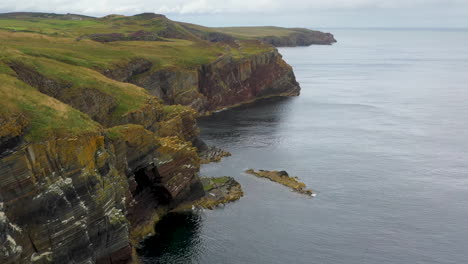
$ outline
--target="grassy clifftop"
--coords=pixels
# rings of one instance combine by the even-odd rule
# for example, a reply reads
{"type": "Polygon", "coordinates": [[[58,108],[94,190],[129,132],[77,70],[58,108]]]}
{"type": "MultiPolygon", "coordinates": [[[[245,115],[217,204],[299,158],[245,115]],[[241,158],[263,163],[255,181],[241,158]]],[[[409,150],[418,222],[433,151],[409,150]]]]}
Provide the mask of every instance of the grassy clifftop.
{"type": "Polygon", "coordinates": [[[145,13],[133,16],[111,15],[100,18],[69,14],[64,15],[41,13],[9,13],[0,15],[0,29],[18,32],[31,32],[54,36],[89,38],[97,41],[104,42],[131,40],[140,40],[163,41],[167,38],[191,40],[196,41],[201,39],[215,42],[239,39],[244,40],[260,40],[275,46],[299,46],[315,44],[331,44],[336,42],[332,34],[301,28],[287,28],[267,26],[261,27],[224,27],[212,28],[186,23],[177,22],[170,20],[163,15],[149,13],[145,13]]]}
{"type": "MultiPolygon", "coordinates": [[[[171,72],[192,72],[179,78],[192,80],[201,66],[221,61],[218,65],[223,65],[228,61],[239,60],[240,79],[244,81],[246,73],[250,74],[253,70],[241,60],[274,51],[274,47],[266,43],[274,44],[264,38],[288,38],[304,29],[288,29],[272,27],[256,28],[210,28],[172,21],[162,15],[148,13],[132,16],[111,15],[100,18],[69,14],[64,15],[43,13],[9,13],[0,15],[0,115],[0,138],[2,142],[17,134],[22,134],[26,140],[33,141],[41,140],[56,135],[67,135],[96,130],[120,124],[142,109],[147,109],[149,105],[162,104],[160,100],[151,95],[148,90],[130,83],[138,84],[137,80],[132,82],[131,77],[140,73],[140,79],[152,86],[153,78],[159,78],[155,85],[164,86],[164,78],[172,78],[171,72]],[[164,70],[164,76],[158,74],[164,70]]],[[[188,86],[180,94],[191,92],[193,97],[201,98],[197,91],[192,92],[190,87],[198,82],[194,80],[180,85],[188,86]]],[[[258,57],[259,63],[273,63],[275,59],[258,57]]]]}
{"type": "Polygon", "coordinates": [[[233,56],[241,57],[270,50],[269,46],[253,42],[243,42],[237,47],[231,47],[221,43],[212,43],[199,39],[182,27],[160,15],[145,14],[133,17],[113,16],[95,18],[73,15],[61,15],[30,13],[0,14],[0,124],[0,137],[13,136],[21,133],[27,141],[43,140],[52,136],[72,135],[97,130],[115,123],[125,115],[145,107],[149,100],[158,101],[144,89],[132,84],[113,80],[102,74],[107,70],[117,68],[142,57],[150,63],[152,70],[171,68],[188,70],[213,61],[228,53],[233,56]],[[144,30],[157,34],[164,31],[166,35],[173,34],[175,38],[161,38],[156,41],[121,41],[103,42],[90,39],[89,34],[125,33],[144,30]],[[76,100],[86,94],[101,100],[92,102],[103,109],[90,109],[91,105],[85,104],[88,99],[76,100]],[[101,115],[106,115],[116,120],[103,120],[101,115]]]}

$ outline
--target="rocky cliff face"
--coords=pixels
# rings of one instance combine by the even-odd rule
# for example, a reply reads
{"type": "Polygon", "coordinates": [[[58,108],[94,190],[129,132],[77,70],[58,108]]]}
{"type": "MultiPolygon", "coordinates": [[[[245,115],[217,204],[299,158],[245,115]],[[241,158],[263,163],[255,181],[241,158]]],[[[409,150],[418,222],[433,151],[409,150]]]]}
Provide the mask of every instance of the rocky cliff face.
{"type": "Polygon", "coordinates": [[[1,263],[88,263],[88,261],[103,263],[127,263],[132,257],[132,239],[136,241],[149,232],[154,224],[154,218],[183,200],[194,198],[204,194],[198,179],[199,158],[190,143],[175,137],[156,137],[154,133],[138,125],[128,125],[120,127],[115,127],[103,133],[84,135],[79,137],[58,139],[16,148],[0,160],[0,241],[4,243],[0,251],[1,263]]]}
{"type": "MultiPolygon", "coordinates": [[[[240,58],[229,55],[222,56],[211,63],[203,65],[194,70],[166,69],[149,72],[150,68],[138,67],[137,71],[132,70],[136,64],[132,63],[123,67],[110,70],[104,73],[111,78],[126,80],[146,89],[153,95],[163,99],[166,104],[179,104],[189,106],[203,114],[263,98],[275,96],[295,96],[300,94],[300,87],[296,80],[292,69],[283,59],[276,49],[270,51],[240,58]],[[145,74],[130,74],[133,72],[143,73],[145,74]],[[121,75],[115,73],[126,73],[121,75]]],[[[137,65],[143,65],[140,61],[137,65]]]]}
{"type": "MultiPolygon", "coordinates": [[[[77,87],[74,83],[64,82],[41,73],[35,68],[19,63],[10,63],[9,67],[14,71],[16,81],[34,88],[60,109],[72,106],[96,121],[98,129],[75,135],[51,137],[37,142],[27,141],[24,136],[36,121],[14,112],[0,116],[0,263],[127,263],[134,260],[134,247],[145,236],[152,232],[154,224],[163,214],[183,201],[189,201],[205,195],[198,176],[200,160],[192,142],[198,141],[197,113],[188,107],[163,105],[158,98],[150,96],[138,107],[117,117],[118,99],[92,86],[77,87]],[[71,89],[81,92],[72,96],[71,89]]],[[[119,76],[133,74],[146,63],[139,66],[119,76]]]]}
{"type": "Polygon", "coordinates": [[[198,88],[200,93],[206,98],[206,102],[199,111],[206,111],[208,112],[232,106],[262,98],[274,96],[295,96],[299,95],[300,89],[291,67],[283,60],[277,49],[273,51],[261,54],[255,55],[245,59],[237,59],[230,57],[223,57],[212,63],[201,67],[198,72],[198,88]]]}
{"type": "MultiPolygon", "coordinates": [[[[38,142],[25,142],[22,136],[28,128],[29,122],[21,114],[1,115],[0,144],[0,241],[3,245],[0,250],[0,262],[5,263],[126,263],[132,260],[133,248],[144,236],[151,233],[155,222],[170,209],[181,203],[203,196],[204,192],[198,176],[200,160],[193,143],[199,144],[196,122],[197,112],[185,106],[165,106],[155,97],[150,96],[141,106],[116,118],[115,112],[120,103],[112,95],[99,90],[99,86],[78,86],[74,83],[42,73],[32,66],[13,61],[7,65],[13,70],[17,79],[41,92],[81,111],[101,125],[101,129],[76,136],[51,138],[38,142]],[[74,88],[78,93],[70,93],[74,88]]],[[[211,63],[203,65],[192,71],[163,70],[151,72],[152,64],[144,59],[135,59],[124,67],[104,72],[107,76],[122,82],[132,82],[142,86],[169,104],[181,104],[190,106],[202,113],[236,105],[263,97],[283,95],[297,95],[300,90],[290,66],[285,63],[277,50],[246,57],[223,56],[211,63]]]]}

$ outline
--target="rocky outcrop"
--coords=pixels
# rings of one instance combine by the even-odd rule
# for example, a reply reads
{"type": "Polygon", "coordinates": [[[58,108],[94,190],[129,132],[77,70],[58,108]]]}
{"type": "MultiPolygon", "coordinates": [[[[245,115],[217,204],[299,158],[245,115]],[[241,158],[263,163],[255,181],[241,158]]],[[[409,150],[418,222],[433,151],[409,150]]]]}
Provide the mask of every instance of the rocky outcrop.
{"type": "Polygon", "coordinates": [[[191,202],[181,204],[172,211],[177,212],[191,210],[197,208],[201,208],[213,210],[217,207],[239,200],[244,194],[241,185],[232,177],[226,176],[221,177],[202,177],[200,178],[205,194],[200,198],[191,202]]]}
{"type": "Polygon", "coordinates": [[[201,198],[193,203],[194,206],[209,209],[213,209],[218,206],[233,202],[239,200],[244,194],[241,185],[233,177],[225,176],[223,177],[213,177],[215,178],[205,177],[201,178],[202,185],[205,191],[205,195],[201,198]]]}
{"type": "Polygon", "coordinates": [[[229,107],[263,98],[275,96],[297,96],[300,92],[300,87],[296,80],[292,69],[282,58],[276,49],[275,50],[252,56],[242,59],[236,59],[230,56],[222,57],[210,64],[202,66],[199,70],[199,91],[208,100],[201,110],[203,112],[209,112],[229,107]]]}
{"type": "Polygon", "coordinates": [[[239,58],[229,55],[220,57],[212,63],[200,66],[196,71],[169,69],[160,70],[149,74],[138,75],[131,78],[131,82],[148,90],[151,94],[163,99],[168,104],[179,104],[189,106],[203,114],[249,102],[262,98],[277,96],[294,96],[299,95],[300,89],[291,67],[284,60],[275,48],[271,51],[239,58]]]}
{"type": "Polygon", "coordinates": [[[231,153],[215,146],[209,146],[205,144],[198,144],[197,147],[199,152],[200,160],[201,164],[207,164],[213,162],[217,162],[221,161],[224,157],[228,157],[232,155],[231,153]]]}
{"type": "Polygon", "coordinates": [[[197,110],[202,109],[207,100],[199,91],[198,86],[199,74],[195,71],[176,69],[168,68],[170,69],[164,69],[138,76],[135,76],[129,81],[146,89],[153,95],[163,100],[167,104],[180,104],[190,106],[197,110]]]}
{"type": "Polygon", "coordinates": [[[283,185],[291,189],[296,192],[312,196],[316,196],[311,189],[307,189],[306,185],[302,182],[296,177],[292,177],[285,171],[274,171],[260,170],[256,171],[252,169],[249,169],[244,172],[261,178],[265,178],[283,185]]]}
{"type": "Polygon", "coordinates": [[[294,47],[299,46],[322,45],[330,45],[337,42],[334,37],[331,33],[326,33],[318,31],[311,30],[305,29],[296,29],[297,32],[290,34],[286,36],[271,36],[261,37],[260,40],[276,47],[294,47]]]}

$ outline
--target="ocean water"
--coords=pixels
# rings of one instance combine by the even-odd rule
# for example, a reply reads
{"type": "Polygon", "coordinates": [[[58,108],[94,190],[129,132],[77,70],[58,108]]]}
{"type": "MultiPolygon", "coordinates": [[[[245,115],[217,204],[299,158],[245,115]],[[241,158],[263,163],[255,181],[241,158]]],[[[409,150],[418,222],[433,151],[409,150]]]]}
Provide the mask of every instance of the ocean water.
{"type": "Polygon", "coordinates": [[[279,49],[288,63],[292,65],[303,90],[299,97],[268,100],[222,112],[200,120],[202,136],[207,142],[230,151],[233,155],[219,163],[203,166],[201,174],[207,176],[233,176],[243,185],[245,195],[242,199],[217,210],[171,215],[157,226],[159,235],[147,240],[140,251],[146,263],[181,263],[234,264],[257,263],[279,264],[344,263],[468,263],[468,31],[458,30],[332,30],[339,42],[335,45],[279,49]],[[298,177],[317,193],[315,199],[298,194],[278,184],[242,173],[247,168],[285,170],[298,177]]]}

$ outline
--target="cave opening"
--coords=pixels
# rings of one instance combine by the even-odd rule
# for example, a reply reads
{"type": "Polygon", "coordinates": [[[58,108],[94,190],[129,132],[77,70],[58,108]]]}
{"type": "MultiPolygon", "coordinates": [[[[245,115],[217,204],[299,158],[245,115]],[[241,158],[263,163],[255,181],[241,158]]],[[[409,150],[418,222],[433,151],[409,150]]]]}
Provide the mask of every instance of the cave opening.
{"type": "Polygon", "coordinates": [[[150,179],[148,174],[147,173],[145,167],[134,172],[134,175],[137,186],[133,194],[135,196],[139,194],[145,189],[152,186],[152,182],[150,179]]]}
{"type": "Polygon", "coordinates": [[[159,173],[156,167],[149,168],[148,167],[142,168],[135,171],[134,175],[137,186],[133,193],[133,196],[136,196],[146,190],[151,193],[159,204],[168,204],[172,200],[172,196],[170,192],[162,184],[162,178],[159,173]]]}
{"type": "Polygon", "coordinates": [[[169,204],[172,199],[172,196],[166,188],[162,186],[153,186],[152,190],[154,195],[159,203],[162,204],[169,204]]]}

